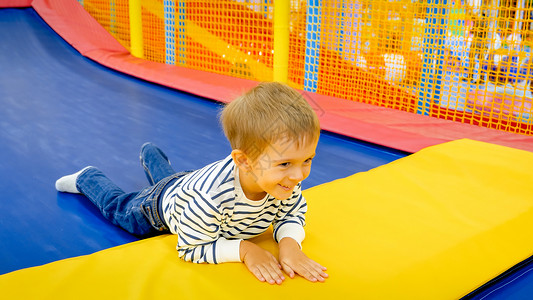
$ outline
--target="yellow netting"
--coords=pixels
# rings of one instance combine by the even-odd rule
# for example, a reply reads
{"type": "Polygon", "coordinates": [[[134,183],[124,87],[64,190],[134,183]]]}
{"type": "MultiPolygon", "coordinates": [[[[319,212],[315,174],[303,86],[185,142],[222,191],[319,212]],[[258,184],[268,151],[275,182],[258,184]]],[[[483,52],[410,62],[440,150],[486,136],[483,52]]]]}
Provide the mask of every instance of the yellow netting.
{"type": "MultiPolygon", "coordinates": [[[[530,81],[533,73],[530,52],[532,35],[531,14],[532,4],[525,0],[490,0],[468,1],[434,0],[421,1],[405,0],[365,0],[359,1],[337,0],[292,0],[290,4],[289,69],[288,82],[294,87],[308,91],[445,119],[529,135],[533,135],[532,95],[530,81]]],[[[275,2],[266,0],[173,1],[169,0],[141,0],[143,57],[149,60],[242,78],[258,80],[273,80],[273,75],[275,2]]],[[[78,0],[93,16],[127,48],[131,48],[128,0],[78,0]]]]}

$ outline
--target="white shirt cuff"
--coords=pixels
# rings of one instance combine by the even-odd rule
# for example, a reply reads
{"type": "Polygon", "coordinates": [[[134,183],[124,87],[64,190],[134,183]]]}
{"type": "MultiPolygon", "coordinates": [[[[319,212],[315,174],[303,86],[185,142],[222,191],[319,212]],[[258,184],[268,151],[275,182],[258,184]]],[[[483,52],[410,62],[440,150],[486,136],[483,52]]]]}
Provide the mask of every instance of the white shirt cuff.
{"type": "Polygon", "coordinates": [[[240,247],[241,239],[232,240],[228,240],[222,237],[220,237],[217,241],[216,253],[217,263],[232,262],[240,262],[240,247]]]}
{"type": "Polygon", "coordinates": [[[275,237],[278,242],[282,240],[283,238],[288,237],[292,238],[299,244],[300,248],[302,248],[301,244],[305,237],[305,232],[302,226],[298,224],[290,223],[288,223],[283,225],[278,229],[276,237],[275,237]]]}

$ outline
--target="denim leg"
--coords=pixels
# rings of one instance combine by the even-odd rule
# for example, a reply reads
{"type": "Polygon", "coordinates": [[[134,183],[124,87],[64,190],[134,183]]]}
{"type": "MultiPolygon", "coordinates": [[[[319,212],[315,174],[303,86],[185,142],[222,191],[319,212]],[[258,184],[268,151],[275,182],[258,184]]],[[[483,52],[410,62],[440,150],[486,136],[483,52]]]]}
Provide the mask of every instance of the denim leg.
{"type": "Polygon", "coordinates": [[[165,178],[176,173],[170,165],[169,161],[167,157],[162,150],[153,144],[148,142],[144,144],[141,148],[140,157],[141,164],[145,170],[145,174],[150,184],[153,185],[165,178]]]}
{"type": "Polygon", "coordinates": [[[116,185],[97,168],[92,167],[88,168],[78,176],[76,183],[78,190],[93,202],[98,208],[104,216],[114,224],[119,226],[133,234],[141,236],[157,233],[150,223],[143,212],[143,202],[150,194],[153,187],[146,188],[140,192],[126,193],[116,185]]]}

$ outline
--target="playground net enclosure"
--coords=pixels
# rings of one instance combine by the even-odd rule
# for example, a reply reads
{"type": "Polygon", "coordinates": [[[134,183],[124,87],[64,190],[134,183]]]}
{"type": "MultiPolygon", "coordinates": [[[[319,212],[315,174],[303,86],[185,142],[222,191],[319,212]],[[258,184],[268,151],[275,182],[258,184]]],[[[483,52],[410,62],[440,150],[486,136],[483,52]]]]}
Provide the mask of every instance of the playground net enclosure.
{"type": "Polygon", "coordinates": [[[281,80],[298,89],[329,96],[520,134],[533,135],[533,128],[531,80],[533,73],[530,55],[532,37],[531,10],[533,2],[524,0],[474,0],[470,1],[432,0],[423,1],[411,0],[318,1],[224,0],[210,1],[131,0],[77,0],[83,7],[126,48],[134,55],[152,61],[247,79],[262,81],[281,80]]]}

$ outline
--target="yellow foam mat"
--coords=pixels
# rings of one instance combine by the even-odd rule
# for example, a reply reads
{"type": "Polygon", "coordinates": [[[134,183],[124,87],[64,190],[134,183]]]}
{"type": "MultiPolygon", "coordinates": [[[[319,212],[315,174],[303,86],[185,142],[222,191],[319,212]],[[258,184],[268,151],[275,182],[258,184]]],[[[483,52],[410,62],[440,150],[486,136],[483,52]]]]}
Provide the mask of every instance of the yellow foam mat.
{"type": "MultiPolygon", "coordinates": [[[[288,279],[280,286],[273,286],[257,281],[242,264],[198,265],[180,261],[174,248],[178,237],[170,235],[153,238],[105,250],[91,255],[64,260],[41,266],[17,271],[0,276],[0,292],[5,299],[216,299],[338,299],[458,299],[533,254],[533,153],[469,140],[460,140],[427,148],[410,156],[372,170],[308,189],[304,192],[309,204],[307,237],[303,244],[306,253],[327,267],[330,277],[325,284],[307,282],[303,278],[288,279]]],[[[275,252],[275,245],[269,232],[255,239],[262,246],[275,252]]]]}

